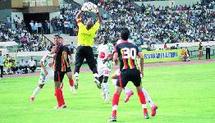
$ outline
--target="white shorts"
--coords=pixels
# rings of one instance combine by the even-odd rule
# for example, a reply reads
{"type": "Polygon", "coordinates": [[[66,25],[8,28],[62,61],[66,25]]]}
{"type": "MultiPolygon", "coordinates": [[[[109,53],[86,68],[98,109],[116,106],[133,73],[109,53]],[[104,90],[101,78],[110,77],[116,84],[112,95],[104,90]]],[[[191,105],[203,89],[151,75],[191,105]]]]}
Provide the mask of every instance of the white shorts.
{"type": "Polygon", "coordinates": [[[54,71],[52,70],[48,70],[48,76],[47,74],[48,79],[53,80],[54,80],[54,71]]]}
{"type": "Polygon", "coordinates": [[[102,76],[109,76],[111,72],[111,70],[106,66],[104,65],[99,67],[98,65],[98,73],[99,77],[102,76]]]}
{"type": "Polygon", "coordinates": [[[48,81],[48,77],[42,74],[41,74],[39,79],[38,84],[44,84],[48,81]]]}
{"type": "Polygon", "coordinates": [[[54,71],[53,70],[49,70],[48,73],[48,74],[46,77],[44,74],[40,74],[40,76],[38,84],[43,84],[47,83],[48,80],[51,79],[49,80],[54,80],[54,71]]]}

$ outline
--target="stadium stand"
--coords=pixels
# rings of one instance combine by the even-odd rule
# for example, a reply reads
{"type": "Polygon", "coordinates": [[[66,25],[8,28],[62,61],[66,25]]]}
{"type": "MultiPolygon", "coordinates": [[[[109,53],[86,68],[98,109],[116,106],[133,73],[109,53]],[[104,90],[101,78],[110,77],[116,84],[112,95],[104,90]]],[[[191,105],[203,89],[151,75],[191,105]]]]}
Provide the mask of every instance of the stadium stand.
{"type": "Polygon", "coordinates": [[[111,40],[116,40],[113,38],[118,37],[117,32],[121,27],[125,25],[132,30],[131,35],[135,42],[137,40],[142,40],[143,42],[160,44],[167,43],[192,42],[198,41],[199,39],[203,41],[215,41],[214,30],[215,30],[214,21],[215,12],[213,8],[214,8],[214,2],[209,5],[211,6],[203,6],[200,4],[196,4],[192,6],[175,6],[170,8],[169,6],[165,7],[160,7],[156,8],[150,5],[145,6],[145,5],[141,6],[142,11],[138,11],[135,7],[135,2],[121,1],[122,2],[114,1],[110,2],[106,2],[99,6],[108,11],[111,17],[106,20],[98,36],[99,37],[103,36],[108,34],[111,40]]]}

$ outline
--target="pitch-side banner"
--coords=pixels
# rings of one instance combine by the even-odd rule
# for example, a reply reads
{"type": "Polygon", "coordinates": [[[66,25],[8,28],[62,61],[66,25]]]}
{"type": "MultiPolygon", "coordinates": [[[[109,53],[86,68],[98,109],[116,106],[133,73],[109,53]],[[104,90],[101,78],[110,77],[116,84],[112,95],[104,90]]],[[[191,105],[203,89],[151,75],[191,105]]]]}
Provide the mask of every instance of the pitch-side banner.
{"type": "Polygon", "coordinates": [[[179,61],[181,60],[180,51],[181,50],[166,50],[150,51],[144,51],[146,50],[143,51],[144,57],[144,62],[147,63],[160,62],[175,61],[179,61]]]}

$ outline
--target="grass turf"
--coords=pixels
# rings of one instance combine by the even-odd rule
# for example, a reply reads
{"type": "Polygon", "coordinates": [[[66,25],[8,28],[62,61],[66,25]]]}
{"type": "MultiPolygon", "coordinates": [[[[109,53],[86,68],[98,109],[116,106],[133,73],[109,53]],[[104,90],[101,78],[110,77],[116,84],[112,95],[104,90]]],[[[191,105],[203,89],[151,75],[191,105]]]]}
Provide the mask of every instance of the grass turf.
{"type": "MultiPolygon", "coordinates": [[[[189,123],[193,122],[198,123],[215,123],[215,94],[214,96],[215,78],[215,63],[211,63],[209,64],[183,65],[170,67],[146,68],[145,73],[145,77],[143,81],[143,85],[148,91],[154,101],[159,106],[157,116],[148,120],[144,119],[138,99],[136,94],[131,98],[130,102],[126,104],[123,101],[124,95],[123,92],[119,104],[118,123],[189,123]]],[[[29,103],[29,97],[37,83],[38,77],[28,77],[6,78],[0,81],[0,123],[50,123],[106,123],[111,113],[111,104],[105,104],[101,97],[100,90],[98,90],[93,82],[92,75],[91,73],[81,73],[79,87],[77,95],[71,94],[68,85],[68,80],[65,78],[64,94],[66,103],[68,107],[67,109],[59,110],[54,109],[56,102],[54,95],[54,84],[50,81],[44,88],[33,103],[29,103]]],[[[113,86],[110,81],[111,93],[113,93],[113,86]]],[[[128,86],[134,90],[133,84],[129,83],[128,86]]]]}

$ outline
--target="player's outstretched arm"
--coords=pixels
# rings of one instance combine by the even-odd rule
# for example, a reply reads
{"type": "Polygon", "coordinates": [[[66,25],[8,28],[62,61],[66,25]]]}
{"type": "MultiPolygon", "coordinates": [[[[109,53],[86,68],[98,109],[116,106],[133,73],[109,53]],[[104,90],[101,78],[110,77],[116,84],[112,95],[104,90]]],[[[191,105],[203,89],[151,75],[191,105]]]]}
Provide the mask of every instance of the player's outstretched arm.
{"type": "Polygon", "coordinates": [[[65,51],[63,51],[62,53],[63,55],[64,61],[66,64],[68,68],[69,66],[69,62],[67,61],[68,57],[68,53],[65,51]]]}
{"type": "Polygon", "coordinates": [[[118,53],[115,52],[113,55],[113,60],[116,66],[118,63],[118,53]]]}
{"type": "Polygon", "coordinates": [[[80,20],[82,17],[83,10],[82,12],[80,9],[76,16],[76,20],[80,20]]]}
{"type": "Polygon", "coordinates": [[[139,63],[140,62],[139,64],[140,66],[140,71],[142,75],[143,78],[144,74],[144,61],[143,54],[140,52],[139,51],[138,56],[140,59],[139,63]]]}
{"type": "Polygon", "coordinates": [[[99,11],[96,13],[97,17],[97,18],[100,24],[102,23],[102,18],[99,12],[99,11]]]}

